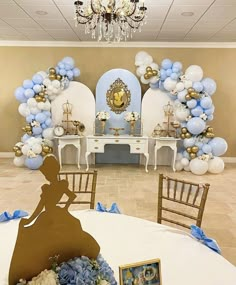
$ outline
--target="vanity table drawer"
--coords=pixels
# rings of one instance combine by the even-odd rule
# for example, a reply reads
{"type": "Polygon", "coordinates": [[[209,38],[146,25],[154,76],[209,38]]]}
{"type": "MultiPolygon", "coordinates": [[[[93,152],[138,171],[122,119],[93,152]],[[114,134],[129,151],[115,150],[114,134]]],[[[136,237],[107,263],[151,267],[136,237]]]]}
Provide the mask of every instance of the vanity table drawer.
{"type": "Polygon", "coordinates": [[[144,153],[145,151],[145,146],[142,144],[133,144],[131,145],[130,146],[130,153],[144,153]]]}

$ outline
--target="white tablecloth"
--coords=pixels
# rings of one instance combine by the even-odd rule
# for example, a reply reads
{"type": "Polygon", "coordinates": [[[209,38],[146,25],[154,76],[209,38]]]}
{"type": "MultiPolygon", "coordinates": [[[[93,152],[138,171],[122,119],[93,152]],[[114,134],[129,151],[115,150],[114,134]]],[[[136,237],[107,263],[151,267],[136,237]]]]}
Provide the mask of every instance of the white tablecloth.
{"type": "MultiPolygon", "coordinates": [[[[236,267],[230,263],[220,255],[214,252],[194,239],[186,233],[166,226],[133,217],[117,214],[101,213],[93,211],[76,211],[71,213],[76,217],[80,219],[83,229],[89,233],[96,239],[100,246],[102,255],[114,270],[116,279],[119,284],[119,265],[122,265],[157,258],[161,258],[161,263],[162,285],[236,285],[236,267]]],[[[19,221],[16,220],[0,224],[0,285],[7,285],[8,273],[12,254],[18,229],[18,225],[19,221]]]]}

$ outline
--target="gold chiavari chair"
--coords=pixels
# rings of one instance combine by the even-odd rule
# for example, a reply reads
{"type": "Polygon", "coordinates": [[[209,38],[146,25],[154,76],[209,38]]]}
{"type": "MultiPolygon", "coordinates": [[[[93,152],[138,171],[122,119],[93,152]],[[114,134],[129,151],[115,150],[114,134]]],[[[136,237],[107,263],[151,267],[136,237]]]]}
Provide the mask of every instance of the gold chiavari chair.
{"type": "Polygon", "coordinates": [[[162,220],[182,227],[189,228],[191,224],[195,224],[196,226],[201,227],[202,219],[208,192],[210,185],[208,184],[199,184],[177,179],[171,178],[162,174],[159,174],[158,204],[158,213],[157,222],[162,224],[162,220]]]}
{"type": "MultiPolygon", "coordinates": [[[[96,190],[97,174],[97,170],[93,170],[95,171],[90,171],[84,172],[80,171],[72,172],[63,171],[59,173],[59,180],[63,180],[64,179],[68,181],[69,188],[72,192],[76,194],[76,199],[71,203],[74,204],[80,204],[89,205],[90,209],[94,209],[95,199],[96,190]]],[[[66,204],[67,200],[67,197],[64,202],[63,198],[59,203],[60,204],[66,204]]]]}

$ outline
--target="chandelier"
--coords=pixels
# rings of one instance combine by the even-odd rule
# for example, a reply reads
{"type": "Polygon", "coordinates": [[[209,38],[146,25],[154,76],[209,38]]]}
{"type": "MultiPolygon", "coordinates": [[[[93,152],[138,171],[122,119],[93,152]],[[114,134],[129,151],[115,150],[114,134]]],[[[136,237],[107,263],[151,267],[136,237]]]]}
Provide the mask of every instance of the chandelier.
{"type": "Polygon", "coordinates": [[[144,0],[99,0],[86,0],[85,4],[81,1],[74,1],[76,18],[76,24],[85,24],[85,34],[91,33],[92,38],[94,39],[97,37],[98,41],[104,39],[109,42],[114,41],[120,42],[118,41],[129,39],[136,30],[141,31],[141,26],[145,23],[146,13],[147,9],[144,4],[144,0]]]}

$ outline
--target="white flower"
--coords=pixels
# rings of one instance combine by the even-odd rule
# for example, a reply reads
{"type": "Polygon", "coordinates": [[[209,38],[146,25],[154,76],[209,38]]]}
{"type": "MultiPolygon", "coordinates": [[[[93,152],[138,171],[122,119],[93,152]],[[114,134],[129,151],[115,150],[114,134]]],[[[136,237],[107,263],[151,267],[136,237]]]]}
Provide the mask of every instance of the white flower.
{"type": "Polygon", "coordinates": [[[101,280],[99,283],[99,285],[110,285],[110,283],[109,282],[105,280],[101,280]]]}
{"type": "Polygon", "coordinates": [[[137,121],[140,117],[139,113],[135,112],[127,112],[125,115],[124,119],[128,122],[133,121],[137,121]]]}
{"type": "Polygon", "coordinates": [[[105,121],[109,119],[110,119],[110,114],[108,112],[104,111],[99,111],[101,112],[97,112],[96,117],[97,118],[99,118],[97,119],[101,121],[105,121]]]}
{"type": "Polygon", "coordinates": [[[207,116],[207,115],[204,113],[200,115],[200,118],[205,121],[205,119],[206,121],[208,117],[207,116]]]}
{"type": "Polygon", "coordinates": [[[40,284],[49,285],[56,285],[58,284],[58,280],[57,275],[54,271],[45,269],[47,270],[42,271],[39,275],[33,278],[32,277],[32,281],[30,281],[26,284],[33,285],[42,285],[40,284]]]}

